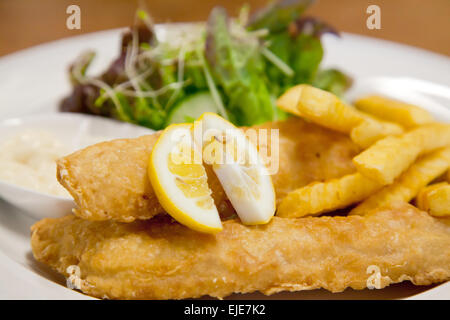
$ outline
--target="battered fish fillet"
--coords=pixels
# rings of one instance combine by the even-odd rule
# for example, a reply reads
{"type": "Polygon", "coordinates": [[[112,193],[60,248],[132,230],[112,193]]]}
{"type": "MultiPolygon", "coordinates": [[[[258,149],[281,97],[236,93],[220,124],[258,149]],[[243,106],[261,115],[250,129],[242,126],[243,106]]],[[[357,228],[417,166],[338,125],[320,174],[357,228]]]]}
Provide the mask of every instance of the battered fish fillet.
{"type": "Polygon", "coordinates": [[[261,226],[246,226],[234,220],[224,221],[222,232],[215,235],[206,235],[191,230],[177,223],[168,223],[168,216],[162,216],[149,220],[123,224],[112,221],[95,222],[83,220],[72,215],[57,219],[45,219],[33,225],[31,243],[35,258],[67,276],[67,267],[74,265],[79,267],[80,277],[78,284],[84,293],[101,298],[126,299],[179,299],[205,296],[222,297],[237,292],[243,293],[259,291],[269,295],[281,291],[293,291],[323,288],[333,292],[340,292],[346,288],[363,289],[369,283],[381,288],[393,283],[409,280],[418,285],[425,285],[450,279],[450,225],[447,220],[433,218],[424,212],[404,203],[390,208],[380,209],[365,216],[333,217],[314,217],[294,219],[275,217],[269,224],[261,226]],[[380,274],[367,274],[368,266],[370,270],[379,270],[380,274]]]}
{"type": "MultiPolygon", "coordinates": [[[[75,214],[85,219],[94,220],[107,220],[111,219],[123,222],[130,222],[136,219],[148,219],[163,211],[153,191],[147,175],[147,164],[151,149],[160,134],[159,133],[134,139],[122,139],[97,144],[76,152],[57,161],[57,176],[60,183],[71,193],[77,205],[75,214]]],[[[298,118],[293,118],[287,121],[269,123],[255,128],[279,129],[279,152],[280,156],[278,173],[272,176],[278,202],[289,192],[312,182],[333,179],[356,171],[351,160],[359,151],[358,147],[345,135],[306,122],[298,118]]],[[[215,202],[222,216],[230,212],[232,208],[218,180],[210,168],[207,168],[210,184],[215,202]]],[[[270,140],[267,146],[258,145],[259,148],[266,147],[271,153],[270,140]]]]}

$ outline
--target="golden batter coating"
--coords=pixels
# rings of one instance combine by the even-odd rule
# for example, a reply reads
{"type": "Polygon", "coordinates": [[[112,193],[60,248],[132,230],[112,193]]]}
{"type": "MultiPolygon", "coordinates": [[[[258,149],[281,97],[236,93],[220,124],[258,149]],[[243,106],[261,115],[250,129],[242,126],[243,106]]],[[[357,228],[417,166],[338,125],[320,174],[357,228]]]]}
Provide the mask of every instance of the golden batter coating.
{"type": "MultiPolygon", "coordinates": [[[[157,200],[147,176],[147,163],[152,148],[160,133],[133,139],[123,139],[100,143],[76,152],[57,161],[57,176],[59,181],[73,196],[77,205],[75,214],[85,219],[94,220],[107,220],[111,219],[124,222],[130,222],[136,219],[148,219],[163,211],[157,200]]],[[[279,151],[279,170],[272,178],[276,192],[278,202],[288,193],[311,182],[331,179],[355,172],[351,159],[359,152],[358,147],[344,135],[304,121],[298,118],[293,118],[287,121],[268,123],[255,128],[279,129],[280,138],[279,151]]],[[[222,216],[228,214],[232,209],[218,180],[208,168],[209,183],[212,190],[214,199],[222,216]]],[[[267,150],[271,151],[269,142],[267,150]]]]}
{"type": "MultiPolygon", "coordinates": [[[[198,233],[170,220],[168,216],[161,216],[151,220],[122,223],[111,221],[94,222],[80,219],[72,215],[56,219],[45,219],[33,225],[31,244],[35,258],[68,277],[67,269],[70,265],[79,267],[81,281],[76,282],[84,293],[98,297],[129,299],[179,299],[206,296],[223,297],[235,292],[242,293],[260,291],[266,294],[271,294],[281,291],[293,291],[323,288],[337,293],[348,287],[361,290],[371,284],[380,289],[390,284],[409,280],[418,285],[425,285],[450,279],[450,225],[447,220],[434,218],[410,205],[402,203],[390,208],[376,210],[364,216],[334,217],[313,217],[294,219],[274,217],[270,224],[259,226],[246,226],[234,220],[224,221],[222,232],[212,235],[198,233]]],[[[72,266],[68,271],[78,269],[72,266]]]]}

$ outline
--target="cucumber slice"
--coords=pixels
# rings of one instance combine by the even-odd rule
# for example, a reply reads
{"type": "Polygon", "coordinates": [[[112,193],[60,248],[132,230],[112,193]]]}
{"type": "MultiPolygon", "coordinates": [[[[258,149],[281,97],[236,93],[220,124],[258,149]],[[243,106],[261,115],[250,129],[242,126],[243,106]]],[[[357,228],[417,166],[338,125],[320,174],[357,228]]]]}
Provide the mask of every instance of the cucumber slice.
{"type": "Polygon", "coordinates": [[[210,112],[219,113],[219,111],[214,100],[209,92],[201,92],[192,95],[181,101],[171,110],[168,116],[166,125],[177,123],[181,123],[192,122],[205,112],[210,112]]]}

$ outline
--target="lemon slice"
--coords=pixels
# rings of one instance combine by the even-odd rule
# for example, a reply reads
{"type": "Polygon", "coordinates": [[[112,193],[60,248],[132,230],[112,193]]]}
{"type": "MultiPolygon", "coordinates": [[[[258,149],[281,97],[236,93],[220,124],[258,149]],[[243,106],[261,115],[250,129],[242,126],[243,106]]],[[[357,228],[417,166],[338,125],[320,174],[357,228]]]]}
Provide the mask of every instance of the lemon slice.
{"type": "Polygon", "coordinates": [[[256,147],[247,138],[243,132],[232,124],[216,114],[207,112],[202,115],[195,123],[194,134],[196,145],[201,145],[203,152],[203,161],[211,165],[233,207],[243,223],[251,225],[258,224],[264,224],[270,221],[274,214],[276,206],[274,189],[270,175],[260,156],[256,147]]]}
{"type": "Polygon", "coordinates": [[[165,129],[154,146],[149,161],[148,174],[155,193],[162,207],[176,220],[182,224],[194,230],[207,233],[215,233],[223,229],[217,209],[211,196],[211,191],[207,182],[207,175],[198,153],[194,146],[192,134],[192,124],[174,124],[165,129]]]}

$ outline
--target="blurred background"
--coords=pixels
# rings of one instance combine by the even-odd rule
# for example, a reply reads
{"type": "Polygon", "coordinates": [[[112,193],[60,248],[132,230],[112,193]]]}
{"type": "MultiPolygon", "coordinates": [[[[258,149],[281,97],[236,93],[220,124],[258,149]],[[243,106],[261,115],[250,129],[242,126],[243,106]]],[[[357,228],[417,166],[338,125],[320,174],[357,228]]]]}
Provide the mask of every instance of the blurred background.
{"type": "MultiPolygon", "coordinates": [[[[236,15],[243,4],[248,3],[254,10],[266,4],[267,0],[142,0],[28,0],[0,0],[0,56],[44,42],[95,31],[127,26],[132,24],[137,6],[144,7],[149,11],[156,22],[204,21],[213,6],[219,5],[226,7],[231,14],[236,15]],[[66,9],[71,3],[81,7],[81,30],[67,30],[66,25],[67,14],[66,9]]],[[[335,26],[338,30],[391,40],[419,47],[450,56],[450,0],[317,0],[306,14],[316,16],[335,26]],[[367,7],[374,4],[381,8],[381,30],[370,30],[366,27],[367,7]]]]}

